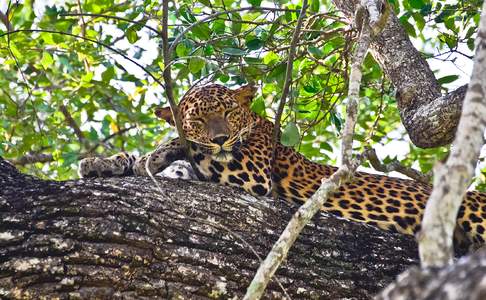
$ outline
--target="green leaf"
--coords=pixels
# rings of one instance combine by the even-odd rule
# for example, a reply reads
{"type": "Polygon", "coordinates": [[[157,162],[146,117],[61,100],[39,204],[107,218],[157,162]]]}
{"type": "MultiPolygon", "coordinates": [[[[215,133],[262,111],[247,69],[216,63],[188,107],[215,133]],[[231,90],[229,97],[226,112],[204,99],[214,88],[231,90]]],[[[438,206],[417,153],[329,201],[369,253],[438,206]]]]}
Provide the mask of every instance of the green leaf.
{"type": "Polygon", "coordinates": [[[93,77],[93,72],[88,72],[81,77],[81,81],[87,83],[91,82],[91,81],[93,77]]]}
{"type": "Polygon", "coordinates": [[[320,1],[318,0],[311,0],[311,4],[310,9],[312,12],[317,12],[319,11],[320,1]]]}
{"type": "Polygon", "coordinates": [[[131,44],[133,44],[138,41],[139,37],[138,37],[136,28],[134,27],[137,25],[131,25],[126,31],[126,36],[128,40],[131,44]]]}
{"type": "Polygon", "coordinates": [[[101,75],[102,79],[103,82],[108,83],[109,83],[110,80],[114,78],[116,74],[115,75],[115,70],[113,66],[109,66],[101,75]]]}
{"type": "Polygon", "coordinates": [[[441,85],[444,84],[450,83],[458,79],[460,77],[457,75],[447,75],[449,76],[445,76],[438,79],[438,81],[441,85]]]}
{"type": "Polygon", "coordinates": [[[400,21],[405,30],[409,36],[416,37],[417,37],[414,26],[405,18],[400,18],[400,21]]]}
{"type": "Polygon", "coordinates": [[[469,38],[467,41],[467,45],[469,49],[469,50],[474,51],[475,47],[475,40],[473,38],[469,38]]]}
{"type": "Polygon", "coordinates": [[[14,55],[17,59],[21,59],[22,58],[22,54],[15,45],[14,43],[10,43],[10,49],[14,55]]]}
{"type": "Polygon", "coordinates": [[[242,24],[240,21],[242,20],[241,16],[237,13],[232,13],[231,16],[232,23],[231,24],[231,30],[234,35],[236,35],[240,33],[241,32],[242,24]]]}
{"type": "Polygon", "coordinates": [[[444,20],[444,24],[446,27],[447,28],[453,31],[456,31],[455,22],[455,18],[456,17],[452,16],[450,17],[449,17],[444,20]]]}
{"type": "Polygon", "coordinates": [[[262,1],[263,0],[248,0],[248,3],[252,5],[253,6],[260,6],[262,1]]]}
{"type": "Polygon", "coordinates": [[[263,48],[264,43],[263,41],[257,38],[255,39],[253,39],[246,42],[246,45],[249,50],[256,50],[261,48],[262,46],[263,48]]]}
{"type": "Polygon", "coordinates": [[[261,98],[256,98],[251,104],[251,110],[260,115],[265,115],[265,104],[263,99],[261,98]]]}
{"type": "Polygon", "coordinates": [[[209,39],[211,35],[211,29],[210,29],[208,24],[204,23],[202,24],[200,24],[194,27],[193,27],[191,31],[200,39],[205,40],[209,39]]]}
{"type": "Polygon", "coordinates": [[[299,143],[300,139],[299,129],[298,128],[294,122],[289,122],[285,127],[282,133],[281,139],[281,143],[285,146],[290,146],[288,147],[294,146],[299,143]]]}
{"type": "Polygon", "coordinates": [[[221,19],[217,19],[213,21],[212,26],[213,31],[218,34],[223,34],[225,32],[226,24],[225,26],[225,21],[221,19]]]}
{"type": "Polygon", "coordinates": [[[184,57],[188,55],[190,51],[190,49],[188,49],[184,43],[179,43],[176,47],[176,52],[177,56],[182,57],[184,57]]]}
{"type": "Polygon", "coordinates": [[[307,49],[310,54],[317,58],[322,58],[324,54],[323,54],[322,50],[317,47],[310,45],[307,49]]]}
{"type": "Polygon", "coordinates": [[[337,132],[341,132],[342,125],[342,121],[341,120],[336,114],[337,113],[331,112],[330,114],[330,118],[331,122],[336,128],[337,132]]]}
{"type": "Polygon", "coordinates": [[[197,1],[208,7],[212,7],[211,6],[210,0],[199,0],[197,1]]]}
{"type": "Polygon", "coordinates": [[[189,69],[192,74],[198,73],[204,66],[205,65],[205,61],[201,58],[197,57],[194,57],[190,59],[189,64],[189,69]]]}
{"type": "Polygon", "coordinates": [[[218,79],[222,82],[225,83],[228,81],[229,81],[230,77],[226,74],[221,74],[223,75],[220,75],[218,79]]]}
{"type": "Polygon", "coordinates": [[[423,0],[409,0],[409,3],[411,7],[417,9],[421,9],[424,5],[425,7],[425,4],[423,0]]]}
{"type": "Polygon", "coordinates": [[[246,51],[236,48],[223,48],[222,51],[225,54],[235,56],[242,56],[246,54],[247,54],[246,51]]]}
{"type": "Polygon", "coordinates": [[[424,16],[418,13],[414,13],[412,16],[414,19],[417,25],[417,27],[421,32],[425,26],[426,20],[425,22],[424,16]]]}
{"type": "Polygon", "coordinates": [[[51,68],[54,62],[53,58],[52,58],[51,54],[46,51],[44,51],[42,55],[41,62],[41,63],[45,70],[46,69],[51,68]]]}

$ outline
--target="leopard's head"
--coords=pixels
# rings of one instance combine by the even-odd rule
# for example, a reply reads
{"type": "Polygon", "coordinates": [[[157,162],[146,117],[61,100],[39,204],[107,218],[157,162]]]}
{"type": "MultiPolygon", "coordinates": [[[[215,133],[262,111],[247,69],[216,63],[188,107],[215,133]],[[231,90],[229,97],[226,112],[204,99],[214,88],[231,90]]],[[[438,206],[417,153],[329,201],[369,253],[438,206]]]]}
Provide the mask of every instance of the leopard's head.
{"type": "MultiPolygon", "coordinates": [[[[250,103],[256,91],[255,87],[249,86],[244,86],[235,90],[230,89],[221,85],[214,84],[201,87],[197,87],[190,90],[182,99],[178,106],[180,112],[183,130],[186,137],[189,141],[197,144],[207,151],[207,153],[212,155],[215,160],[226,162],[230,161],[233,157],[232,152],[239,147],[251,130],[255,121],[252,113],[250,109],[250,103]]],[[[156,115],[161,118],[174,125],[172,114],[169,107],[156,109],[156,115]]]]}

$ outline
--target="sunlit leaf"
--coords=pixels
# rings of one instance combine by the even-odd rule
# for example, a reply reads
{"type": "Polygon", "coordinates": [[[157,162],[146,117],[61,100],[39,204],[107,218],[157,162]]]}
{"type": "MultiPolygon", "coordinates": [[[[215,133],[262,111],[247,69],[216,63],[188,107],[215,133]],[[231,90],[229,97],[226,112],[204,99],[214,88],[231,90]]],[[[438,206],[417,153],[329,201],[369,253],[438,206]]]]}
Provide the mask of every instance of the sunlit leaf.
{"type": "Polygon", "coordinates": [[[198,72],[204,67],[205,63],[206,62],[202,59],[198,57],[194,57],[189,60],[189,68],[190,72],[194,74],[198,72]]]}
{"type": "Polygon", "coordinates": [[[128,41],[132,44],[138,41],[139,38],[137,32],[135,25],[131,25],[126,31],[126,36],[128,41]]]}
{"type": "Polygon", "coordinates": [[[41,62],[41,63],[45,70],[46,69],[50,68],[54,62],[54,61],[50,53],[46,51],[44,51],[42,55],[41,62]]]}

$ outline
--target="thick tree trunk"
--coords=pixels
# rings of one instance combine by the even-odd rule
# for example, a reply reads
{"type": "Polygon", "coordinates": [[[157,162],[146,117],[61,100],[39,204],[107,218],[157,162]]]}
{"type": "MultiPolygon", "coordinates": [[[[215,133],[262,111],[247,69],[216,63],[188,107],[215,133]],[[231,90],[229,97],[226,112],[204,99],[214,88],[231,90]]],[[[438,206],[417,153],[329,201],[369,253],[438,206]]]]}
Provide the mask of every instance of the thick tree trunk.
{"type": "MultiPolygon", "coordinates": [[[[151,298],[180,296],[188,299],[241,297],[260,263],[253,251],[264,257],[288,221],[292,210],[287,204],[263,198],[257,199],[238,190],[205,182],[194,182],[160,179],[161,191],[157,190],[149,178],[135,177],[78,180],[62,182],[44,181],[22,174],[0,157],[0,297],[15,298],[38,298],[42,295],[65,297],[98,298],[143,297],[151,298]]],[[[303,232],[290,252],[288,259],[275,275],[293,299],[326,298],[344,298],[367,299],[391,282],[395,276],[411,265],[417,264],[416,244],[411,238],[382,231],[375,228],[320,214],[303,232]]],[[[266,291],[266,298],[283,298],[283,292],[274,279],[266,291]]]]}
{"type": "MultiPolygon", "coordinates": [[[[418,50],[414,47],[395,14],[391,12],[386,25],[382,31],[371,44],[371,49],[374,57],[380,64],[384,72],[397,90],[397,103],[402,121],[412,141],[417,147],[430,148],[448,144],[453,140],[457,127],[467,86],[463,86],[445,95],[441,94],[440,86],[426,61],[418,50]]],[[[333,0],[334,4],[349,18],[353,19],[358,0],[333,0]]]]}

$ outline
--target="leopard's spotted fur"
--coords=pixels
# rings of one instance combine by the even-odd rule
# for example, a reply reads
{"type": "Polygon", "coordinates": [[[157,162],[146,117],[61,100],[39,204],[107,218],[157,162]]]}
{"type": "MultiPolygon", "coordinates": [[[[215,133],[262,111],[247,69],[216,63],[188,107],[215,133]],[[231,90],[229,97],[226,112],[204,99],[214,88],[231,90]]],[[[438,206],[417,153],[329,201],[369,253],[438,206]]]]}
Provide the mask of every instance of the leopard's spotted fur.
{"type": "MultiPolygon", "coordinates": [[[[269,195],[273,183],[279,196],[291,201],[302,202],[311,196],[319,186],[322,178],[330,176],[337,168],[313,163],[292,149],[278,143],[276,151],[276,162],[271,163],[272,123],[250,111],[249,106],[254,91],[250,86],[232,90],[220,85],[211,85],[203,87],[195,88],[185,95],[179,106],[185,135],[191,142],[192,155],[201,173],[214,182],[240,187],[254,195],[269,195]]],[[[431,191],[430,186],[409,180],[357,172],[353,181],[342,186],[324,205],[322,209],[339,216],[410,235],[415,234],[419,229],[426,201],[431,191]]],[[[121,175],[131,174],[146,175],[145,166],[148,159],[147,165],[154,174],[163,170],[174,160],[183,159],[184,155],[177,139],[159,146],[155,151],[137,159],[127,154],[122,153],[106,159],[92,158],[80,161],[80,176],[90,176],[121,175]]],[[[458,226],[462,241],[471,244],[482,245],[485,239],[486,194],[469,191],[458,213],[458,226]]],[[[166,109],[158,110],[157,115],[171,122],[170,110],[166,109]]]]}

